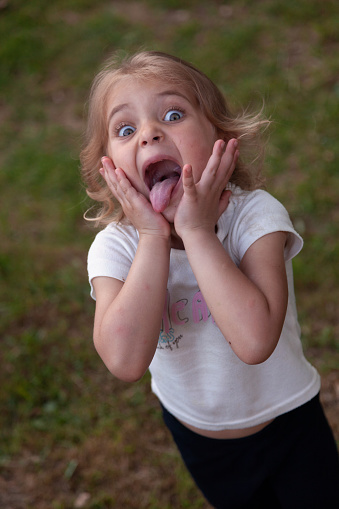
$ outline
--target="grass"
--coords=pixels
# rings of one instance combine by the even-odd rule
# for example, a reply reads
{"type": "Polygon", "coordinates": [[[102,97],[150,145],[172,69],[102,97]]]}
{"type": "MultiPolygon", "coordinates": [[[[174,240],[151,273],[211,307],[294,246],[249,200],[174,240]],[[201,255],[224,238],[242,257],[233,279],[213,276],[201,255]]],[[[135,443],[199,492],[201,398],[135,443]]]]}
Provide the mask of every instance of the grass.
{"type": "Polygon", "coordinates": [[[81,216],[89,205],[80,181],[78,159],[85,122],[84,113],[90,82],[102,62],[115,48],[133,51],[145,46],[174,53],[195,63],[220,85],[233,104],[260,108],[264,99],[267,114],[274,120],[266,166],[268,189],[285,203],[306,244],[294,262],[297,297],[304,344],[308,356],[323,374],[326,411],[339,441],[338,405],[339,353],[338,337],[339,255],[339,144],[337,134],[339,83],[338,79],[339,11],[336,0],[257,1],[239,0],[224,4],[219,1],[137,1],[129,3],[85,0],[58,0],[54,2],[13,0],[0,3],[0,186],[2,190],[0,216],[1,239],[0,260],[0,331],[2,343],[0,381],[0,504],[4,509],[133,508],[207,508],[205,503],[186,472],[162,422],[157,402],[150,391],[148,374],[139,384],[127,385],[112,378],[96,354],[91,339],[94,307],[89,297],[86,270],[86,254],[95,232],[86,226],[81,216]]]}

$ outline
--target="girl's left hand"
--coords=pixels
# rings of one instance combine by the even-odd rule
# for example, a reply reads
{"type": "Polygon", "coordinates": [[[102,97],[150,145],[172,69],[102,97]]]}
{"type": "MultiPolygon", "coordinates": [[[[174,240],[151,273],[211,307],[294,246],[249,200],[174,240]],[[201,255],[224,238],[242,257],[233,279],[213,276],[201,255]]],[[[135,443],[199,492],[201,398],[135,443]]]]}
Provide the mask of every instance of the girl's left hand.
{"type": "Polygon", "coordinates": [[[238,143],[236,139],[231,139],[227,144],[222,140],[217,140],[214,145],[212,153],[199,181],[195,184],[191,165],[187,164],[183,167],[183,175],[182,175],[184,194],[178,207],[174,220],[175,230],[182,239],[186,233],[196,229],[204,230],[214,233],[217,222],[222,213],[226,210],[231,192],[225,189],[234,170],[239,154],[237,149],[238,143]]]}

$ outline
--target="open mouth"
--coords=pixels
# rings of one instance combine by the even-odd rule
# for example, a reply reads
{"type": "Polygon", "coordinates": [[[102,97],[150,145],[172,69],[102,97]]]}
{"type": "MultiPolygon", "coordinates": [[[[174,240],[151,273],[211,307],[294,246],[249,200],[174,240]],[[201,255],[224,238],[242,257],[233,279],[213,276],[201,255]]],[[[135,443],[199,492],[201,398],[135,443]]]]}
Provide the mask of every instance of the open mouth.
{"type": "Polygon", "coordinates": [[[147,167],[145,175],[145,179],[146,183],[150,190],[157,184],[164,181],[168,179],[175,178],[179,179],[181,175],[181,168],[175,161],[165,159],[151,164],[147,167]]]}
{"type": "Polygon", "coordinates": [[[172,193],[181,177],[181,167],[174,161],[166,159],[150,164],[147,168],[145,174],[145,180],[146,184],[150,190],[150,199],[153,209],[157,212],[163,212],[167,207],[170,201],[172,193]]]}

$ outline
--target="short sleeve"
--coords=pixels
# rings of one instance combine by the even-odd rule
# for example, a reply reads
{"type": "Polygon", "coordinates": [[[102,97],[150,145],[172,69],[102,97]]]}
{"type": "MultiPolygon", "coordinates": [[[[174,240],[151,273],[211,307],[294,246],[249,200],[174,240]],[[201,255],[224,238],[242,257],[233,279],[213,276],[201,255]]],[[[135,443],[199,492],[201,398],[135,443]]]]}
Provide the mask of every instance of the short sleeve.
{"type": "Polygon", "coordinates": [[[288,236],[285,248],[285,260],[288,261],[298,254],[303,246],[303,239],[294,228],[288,213],[284,206],[270,194],[263,190],[258,190],[240,194],[234,206],[234,219],[229,234],[231,251],[235,261],[239,264],[244,255],[250,246],[257,240],[267,234],[279,231],[287,232],[288,236]]]}
{"type": "Polygon", "coordinates": [[[87,265],[91,296],[95,301],[96,297],[92,282],[93,279],[100,276],[111,277],[121,281],[125,281],[135,256],[138,242],[138,236],[137,232],[132,226],[111,224],[97,234],[89,250],[88,254],[87,265]]]}

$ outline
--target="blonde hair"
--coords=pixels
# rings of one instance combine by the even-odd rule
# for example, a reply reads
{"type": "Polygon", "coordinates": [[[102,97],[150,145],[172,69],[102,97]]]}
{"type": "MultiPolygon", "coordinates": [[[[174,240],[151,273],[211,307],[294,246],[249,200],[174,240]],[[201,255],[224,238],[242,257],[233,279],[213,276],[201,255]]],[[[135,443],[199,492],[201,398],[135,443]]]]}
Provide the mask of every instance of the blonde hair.
{"type": "Polygon", "coordinates": [[[97,225],[105,225],[113,221],[117,222],[123,219],[122,208],[113,195],[99,172],[101,165],[101,158],[105,155],[108,141],[107,106],[110,95],[115,84],[124,77],[132,77],[136,79],[151,80],[155,79],[171,83],[185,88],[197,102],[198,106],[206,117],[216,129],[219,137],[227,141],[236,137],[240,143],[240,157],[230,181],[246,190],[252,190],[263,186],[263,181],[261,173],[262,168],[261,164],[264,146],[260,138],[262,132],[268,125],[270,121],[262,117],[262,111],[253,115],[244,111],[240,114],[234,115],[227,104],[223,95],[217,87],[206,75],[189,63],[176,57],[165,53],[153,51],[144,51],[128,57],[124,57],[118,54],[109,60],[93,81],[89,99],[88,120],[84,147],[80,155],[82,177],[89,197],[102,205],[92,218],[86,217],[88,221],[95,221],[97,225]]]}

